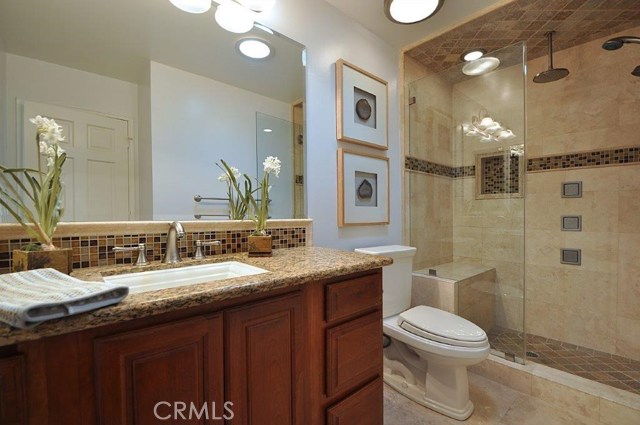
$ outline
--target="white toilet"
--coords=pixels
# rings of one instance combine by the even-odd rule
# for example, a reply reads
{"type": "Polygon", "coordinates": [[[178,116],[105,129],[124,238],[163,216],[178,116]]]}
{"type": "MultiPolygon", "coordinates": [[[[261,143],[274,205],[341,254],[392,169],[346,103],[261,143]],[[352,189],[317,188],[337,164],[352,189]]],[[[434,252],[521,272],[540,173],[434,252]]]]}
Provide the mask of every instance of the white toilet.
{"type": "Polygon", "coordinates": [[[412,282],[412,261],[416,251],[414,247],[394,245],[356,249],[355,252],[392,257],[394,264],[383,268],[383,330],[385,337],[384,360],[384,381],[401,393],[416,402],[457,420],[465,420],[472,414],[474,407],[469,398],[467,367],[478,363],[488,357],[490,347],[486,333],[478,326],[456,315],[427,306],[410,307],[412,282]]]}

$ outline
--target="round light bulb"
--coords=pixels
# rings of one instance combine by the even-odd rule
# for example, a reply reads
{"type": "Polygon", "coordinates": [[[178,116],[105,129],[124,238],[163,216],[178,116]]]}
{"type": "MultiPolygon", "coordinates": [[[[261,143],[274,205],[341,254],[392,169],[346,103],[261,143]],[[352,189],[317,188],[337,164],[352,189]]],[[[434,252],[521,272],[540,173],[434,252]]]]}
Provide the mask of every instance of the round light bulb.
{"type": "Polygon", "coordinates": [[[208,11],[211,7],[211,0],[170,0],[171,3],[176,7],[186,12],[193,13],[204,13],[208,11]]]}
{"type": "Polygon", "coordinates": [[[481,75],[494,70],[501,64],[498,58],[492,57],[483,57],[481,58],[467,63],[463,66],[462,71],[465,75],[474,76],[481,75]]]}
{"type": "Polygon", "coordinates": [[[388,18],[397,23],[406,24],[416,23],[425,20],[437,12],[442,5],[443,0],[423,0],[419,1],[413,0],[385,0],[385,12],[388,18]]]}
{"type": "Polygon", "coordinates": [[[479,59],[483,56],[485,52],[483,50],[477,49],[478,50],[473,50],[465,53],[463,54],[462,59],[467,62],[479,59]]]}
{"type": "Polygon", "coordinates": [[[250,10],[232,1],[227,2],[219,5],[216,10],[215,17],[216,22],[224,29],[230,32],[237,33],[245,33],[249,31],[253,28],[254,22],[252,14],[250,10]]]}
{"type": "Polygon", "coordinates": [[[237,45],[238,50],[244,55],[250,58],[255,59],[264,59],[270,57],[272,54],[272,50],[270,46],[264,41],[259,39],[253,38],[246,38],[239,41],[237,45]]]}
{"type": "Polygon", "coordinates": [[[239,3],[253,11],[258,12],[258,13],[267,11],[273,8],[275,4],[276,0],[238,0],[239,3]]]}

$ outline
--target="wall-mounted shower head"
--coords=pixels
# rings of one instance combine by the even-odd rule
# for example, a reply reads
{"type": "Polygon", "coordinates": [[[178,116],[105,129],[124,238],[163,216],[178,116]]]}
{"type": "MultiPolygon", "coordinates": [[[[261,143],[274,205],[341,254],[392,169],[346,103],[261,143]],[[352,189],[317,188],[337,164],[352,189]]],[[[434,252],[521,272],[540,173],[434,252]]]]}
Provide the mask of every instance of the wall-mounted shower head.
{"type": "Polygon", "coordinates": [[[640,44],[640,37],[630,36],[620,36],[622,37],[617,37],[606,41],[602,46],[603,49],[608,50],[616,50],[621,48],[626,43],[636,43],[640,44]]]}
{"type": "MultiPolygon", "coordinates": [[[[620,36],[622,37],[617,37],[606,41],[602,46],[603,49],[610,51],[620,49],[624,44],[629,43],[633,43],[640,44],[640,37],[632,36],[620,36]]],[[[637,66],[631,73],[633,76],[640,77],[640,66],[637,66]]]]}

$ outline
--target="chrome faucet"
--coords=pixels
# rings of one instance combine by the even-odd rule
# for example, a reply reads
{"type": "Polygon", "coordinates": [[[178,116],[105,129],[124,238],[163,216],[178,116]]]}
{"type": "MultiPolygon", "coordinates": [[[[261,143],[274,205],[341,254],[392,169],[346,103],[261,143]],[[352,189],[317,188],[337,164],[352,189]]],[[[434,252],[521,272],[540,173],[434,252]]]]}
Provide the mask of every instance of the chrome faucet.
{"type": "Polygon", "coordinates": [[[181,261],[179,245],[178,244],[178,240],[183,238],[185,234],[183,227],[179,222],[175,221],[170,224],[168,233],[167,238],[165,255],[161,263],[177,263],[181,261]]]}

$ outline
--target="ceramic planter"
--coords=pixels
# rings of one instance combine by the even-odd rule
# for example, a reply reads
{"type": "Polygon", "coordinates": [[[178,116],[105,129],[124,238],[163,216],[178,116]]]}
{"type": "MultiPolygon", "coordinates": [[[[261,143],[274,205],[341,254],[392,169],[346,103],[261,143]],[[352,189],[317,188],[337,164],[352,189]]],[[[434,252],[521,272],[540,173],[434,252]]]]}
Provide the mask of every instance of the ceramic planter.
{"type": "Polygon", "coordinates": [[[12,260],[12,271],[16,272],[44,268],[53,268],[65,274],[70,274],[73,269],[72,264],[72,248],[63,248],[49,251],[32,251],[14,250],[12,260]]]}
{"type": "Polygon", "coordinates": [[[272,255],[272,235],[266,236],[248,236],[248,257],[267,257],[272,255]]]}

